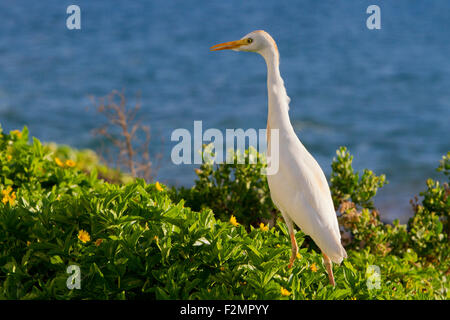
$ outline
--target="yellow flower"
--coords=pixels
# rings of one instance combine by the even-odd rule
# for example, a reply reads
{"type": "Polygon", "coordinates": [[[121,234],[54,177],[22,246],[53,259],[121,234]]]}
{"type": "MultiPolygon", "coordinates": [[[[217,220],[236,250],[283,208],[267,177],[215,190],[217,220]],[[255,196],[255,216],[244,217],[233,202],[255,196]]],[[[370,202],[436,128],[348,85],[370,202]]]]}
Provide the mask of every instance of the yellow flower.
{"type": "Polygon", "coordinates": [[[22,136],[22,132],[18,130],[14,130],[10,132],[12,134],[18,137],[19,138],[23,137],[22,136]]]}
{"type": "Polygon", "coordinates": [[[269,230],[268,226],[265,226],[264,223],[260,223],[260,227],[261,231],[268,231],[269,230]]]}
{"type": "Polygon", "coordinates": [[[64,167],[64,163],[57,157],[55,157],[55,159],[54,159],[56,164],[60,167],[64,167]]]}
{"type": "Polygon", "coordinates": [[[220,267],[220,270],[223,271],[225,270],[225,267],[221,266],[223,267],[220,267]]]}
{"type": "Polygon", "coordinates": [[[103,241],[104,240],[100,238],[96,240],[95,244],[97,247],[100,246],[100,245],[103,241]]]}
{"type": "Polygon", "coordinates": [[[279,248],[281,247],[280,244],[277,244],[276,247],[279,248]]]}
{"type": "Polygon", "coordinates": [[[287,296],[291,295],[291,292],[290,292],[286,289],[282,287],[281,288],[281,293],[283,296],[287,296]]]}
{"type": "Polygon", "coordinates": [[[10,161],[12,159],[12,155],[7,154],[9,155],[6,156],[8,161],[10,161]]]}
{"type": "Polygon", "coordinates": [[[159,184],[161,183],[157,182],[156,181],[155,186],[158,191],[164,191],[164,188],[159,184]]]}
{"type": "Polygon", "coordinates": [[[76,164],[74,161],[69,159],[70,160],[66,160],[65,165],[69,167],[74,167],[76,164]]]}
{"type": "Polygon", "coordinates": [[[8,186],[7,189],[2,190],[2,194],[5,195],[10,195],[8,194],[12,191],[12,187],[10,186],[8,186]]]}
{"type": "Polygon", "coordinates": [[[313,263],[310,267],[311,271],[316,272],[317,272],[318,269],[315,263],[313,263]]]}
{"type": "Polygon", "coordinates": [[[16,196],[15,191],[14,193],[13,191],[9,198],[9,203],[11,207],[14,203],[16,198],[16,196]]]}
{"type": "Polygon", "coordinates": [[[356,297],[353,297],[349,300],[356,300],[356,297]]]}
{"type": "Polygon", "coordinates": [[[78,239],[84,243],[88,242],[89,240],[90,242],[90,237],[89,233],[83,230],[80,230],[78,234],[78,239]]]}
{"type": "Polygon", "coordinates": [[[2,202],[6,205],[8,203],[9,197],[9,192],[11,191],[11,187],[9,185],[8,188],[1,191],[1,192],[3,196],[2,202]]]}
{"type": "Polygon", "coordinates": [[[298,252],[296,256],[298,258],[296,259],[301,259],[301,256],[298,252]]]}
{"type": "Polygon", "coordinates": [[[28,246],[32,243],[30,241],[27,241],[26,245],[28,246]]]}
{"type": "Polygon", "coordinates": [[[8,185],[7,189],[2,190],[1,194],[2,193],[3,195],[2,202],[5,206],[8,202],[10,205],[10,206],[14,205],[16,197],[15,191],[10,194],[11,190],[12,192],[12,187],[8,185]]]}
{"type": "Polygon", "coordinates": [[[236,227],[240,225],[239,224],[236,220],[236,217],[233,215],[231,215],[229,222],[234,226],[236,227]]]}

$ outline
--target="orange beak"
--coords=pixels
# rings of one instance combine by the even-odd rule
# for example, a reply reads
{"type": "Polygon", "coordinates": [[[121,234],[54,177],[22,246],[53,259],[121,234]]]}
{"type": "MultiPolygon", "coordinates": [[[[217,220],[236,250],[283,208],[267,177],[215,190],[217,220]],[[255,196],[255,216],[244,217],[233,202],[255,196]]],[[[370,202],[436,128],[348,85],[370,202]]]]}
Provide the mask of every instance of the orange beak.
{"type": "Polygon", "coordinates": [[[219,44],[215,45],[211,47],[210,48],[211,51],[215,51],[231,49],[235,49],[247,44],[248,44],[245,38],[240,40],[232,41],[219,44]]]}

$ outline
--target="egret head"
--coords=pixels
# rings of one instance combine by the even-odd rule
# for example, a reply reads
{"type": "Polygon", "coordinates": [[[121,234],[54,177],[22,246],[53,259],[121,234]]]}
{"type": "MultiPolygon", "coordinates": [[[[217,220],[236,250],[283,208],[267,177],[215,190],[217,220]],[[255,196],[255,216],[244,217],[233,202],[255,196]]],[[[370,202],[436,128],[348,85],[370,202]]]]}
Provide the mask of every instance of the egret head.
{"type": "Polygon", "coordinates": [[[234,51],[239,51],[256,52],[262,54],[265,49],[273,50],[278,51],[276,44],[272,37],[266,32],[262,30],[256,30],[246,35],[239,40],[227,42],[215,45],[210,48],[211,51],[216,51],[230,49],[234,51]]]}

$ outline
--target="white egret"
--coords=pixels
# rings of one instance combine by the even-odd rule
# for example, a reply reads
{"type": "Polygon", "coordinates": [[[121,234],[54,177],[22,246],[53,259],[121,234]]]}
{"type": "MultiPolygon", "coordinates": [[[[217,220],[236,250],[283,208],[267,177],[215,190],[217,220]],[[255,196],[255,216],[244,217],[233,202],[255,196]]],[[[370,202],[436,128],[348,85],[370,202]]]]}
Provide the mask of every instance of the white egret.
{"type": "Polygon", "coordinates": [[[279,168],[277,173],[267,176],[271,197],[274,203],[281,212],[290,234],[292,249],[292,254],[288,267],[290,268],[296,259],[298,248],[294,232],[293,222],[315,241],[322,252],[330,283],[334,286],[335,284],[332,268],[332,262],[339,264],[347,255],[341,243],[341,238],[337,218],[326,177],[316,161],[299,140],[291,124],[288,112],[290,99],[287,95],[279,69],[279,54],[276,43],[268,33],[261,30],[257,30],[250,33],[239,40],[222,43],[211,47],[210,50],[215,51],[229,49],[236,51],[258,52],[265,60],[267,67],[268,108],[267,130],[268,134],[267,145],[268,156],[271,157],[270,129],[279,129],[279,168]]]}

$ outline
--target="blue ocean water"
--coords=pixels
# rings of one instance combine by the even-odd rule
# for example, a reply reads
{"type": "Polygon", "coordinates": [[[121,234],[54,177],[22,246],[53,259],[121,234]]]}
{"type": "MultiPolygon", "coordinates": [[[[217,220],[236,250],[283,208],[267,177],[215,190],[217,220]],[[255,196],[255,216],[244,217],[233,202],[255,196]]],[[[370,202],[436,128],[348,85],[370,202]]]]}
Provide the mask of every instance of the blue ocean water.
{"type": "Polygon", "coordinates": [[[177,128],[193,129],[193,120],[203,120],[203,128],[265,128],[267,114],[266,72],[263,59],[255,54],[228,52],[211,53],[208,48],[215,43],[238,39],[252,30],[263,29],[269,32],[277,42],[281,55],[281,72],[291,99],[290,116],[297,133],[304,144],[317,159],[327,175],[336,149],[345,144],[355,157],[354,164],[357,169],[369,168],[378,173],[385,173],[390,183],[380,191],[375,201],[385,221],[400,218],[403,223],[411,213],[408,200],[425,188],[425,178],[438,176],[435,171],[441,156],[449,150],[450,86],[450,2],[446,0],[397,1],[272,1],[240,0],[217,1],[124,1],[50,0],[38,1],[0,1],[0,122],[5,130],[17,129],[27,125],[33,135],[44,141],[53,141],[81,148],[97,148],[100,142],[91,133],[101,120],[100,116],[87,107],[92,105],[90,96],[103,97],[114,89],[123,90],[131,100],[140,92],[142,107],[139,116],[143,123],[151,126],[153,136],[151,152],[163,150],[164,160],[158,174],[158,180],[174,185],[192,185],[195,176],[191,166],[175,166],[170,162],[171,132],[177,128]],[[72,3],[81,7],[81,30],[67,30],[66,25],[66,9],[72,3]],[[373,3],[381,7],[381,30],[368,30],[366,8],[373,3]]]}

